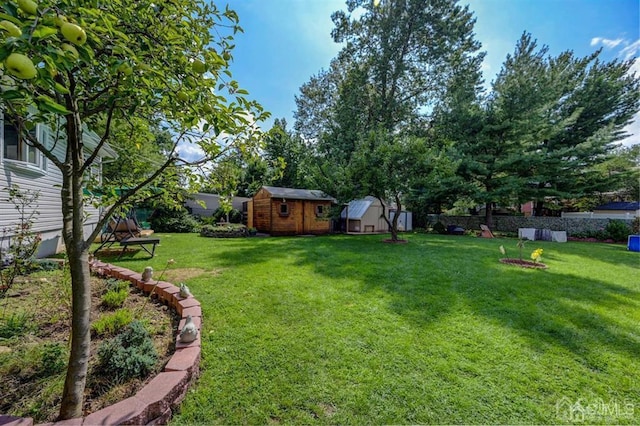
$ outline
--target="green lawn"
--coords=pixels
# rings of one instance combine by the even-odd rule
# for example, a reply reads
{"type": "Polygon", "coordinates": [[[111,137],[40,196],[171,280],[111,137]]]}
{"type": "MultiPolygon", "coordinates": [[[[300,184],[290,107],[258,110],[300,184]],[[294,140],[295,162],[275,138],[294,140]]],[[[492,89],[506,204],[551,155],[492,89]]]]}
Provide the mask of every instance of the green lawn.
{"type": "Polygon", "coordinates": [[[156,279],[170,257],[177,261],[165,275],[175,282],[186,281],[203,306],[202,374],[174,420],[175,424],[203,423],[234,424],[283,424],[550,423],[640,423],[640,254],[626,251],[625,245],[528,242],[523,254],[527,258],[535,248],[543,248],[547,270],[522,269],[499,263],[499,245],[504,245],[510,257],[517,257],[516,240],[410,234],[406,245],[382,244],[382,236],[340,236],[305,238],[206,239],[192,235],[162,234],[155,260],[145,260],[143,254],[116,263],[138,271],[149,264],[156,268],[156,279]],[[582,407],[587,417],[579,418],[582,407]]]}

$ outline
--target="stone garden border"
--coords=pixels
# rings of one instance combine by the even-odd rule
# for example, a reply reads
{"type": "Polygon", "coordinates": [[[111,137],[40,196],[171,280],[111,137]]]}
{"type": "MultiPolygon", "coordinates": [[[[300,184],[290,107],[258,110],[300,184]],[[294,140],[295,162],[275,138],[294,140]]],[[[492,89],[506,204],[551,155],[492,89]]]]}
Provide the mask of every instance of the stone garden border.
{"type": "MultiPolygon", "coordinates": [[[[162,371],[133,396],[92,413],[85,417],[50,423],[46,423],[41,425],[62,425],[66,426],[130,424],[141,425],[151,425],[166,424],[185,396],[189,386],[198,377],[201,352],[201,333],[198,333],[196,340],[189,343],[183,343],[176,337],[175,351],[162,371]]],[[[178,330],[182,329],[189,314],[192,318],[194,323],[201,331],[202,315],[200,302],[191,296],[187,298],[180,298],[178,287],[168,282],[151,280],[144,282],[140,273],[98,261],[94,261],[90,265],[92,272],[102,275],[128,281],[146,294],[153,292],[159,299],[177,312],[181,317],[178,330]]],[[[33,426],[33,419],[2,415],[0,413],[0,425],[19,426],[33,426]]]]}

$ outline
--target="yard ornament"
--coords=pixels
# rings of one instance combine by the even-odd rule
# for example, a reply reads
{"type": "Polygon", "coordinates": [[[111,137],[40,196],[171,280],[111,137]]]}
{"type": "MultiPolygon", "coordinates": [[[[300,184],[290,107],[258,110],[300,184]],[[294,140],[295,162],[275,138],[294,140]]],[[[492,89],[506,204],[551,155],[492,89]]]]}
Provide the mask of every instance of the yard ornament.
{"type": "Polygon", "coordinates": [[[184,326],[180,332],[179,338],[180,342],[187,343],[192,342],[196,340],[198,334],[198,330],[193,321],[191,315],[188,315],[184,326]]]}
{"type": "Polygon", "coordinates": [[[150,266],[149,266],[145,268],[142,274],[142,281],[146,282],[151,280],[153,275],[153,268],[150,266]]]}
{"type": "Polygon", "coordinates": [[[180,283],[180,291],[179,293],[180,297],[185,298],[191,297],[192,295],[189,288],[188,287],[185,283],[180,283]]]}

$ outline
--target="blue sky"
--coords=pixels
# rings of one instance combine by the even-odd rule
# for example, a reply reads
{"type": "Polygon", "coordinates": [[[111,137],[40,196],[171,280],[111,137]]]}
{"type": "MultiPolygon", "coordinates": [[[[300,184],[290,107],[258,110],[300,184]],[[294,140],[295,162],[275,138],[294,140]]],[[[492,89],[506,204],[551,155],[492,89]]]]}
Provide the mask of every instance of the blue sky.
{"type": "MultiPolygon", "coordinates": [[[[344,0],[228,0],[229,6],[239,14],[241,25],[245,32],[236,36],[232,71],[235,79],[272,114],[272,118],[261,126],[266,130],[270,128],[274,118],[285,118],[291,127],[293,123],[294,98],[302,84],[323,68],[327,67],[340,48],[329,36],[333,27],[330,17],[333,11],[346,9],[344,0]]],[[[493,80],[507,54],[513,52],[516,41],[524,31],[530,32],[540,45],[548,45],[552,56],[569,49],[579,56],[584,56],[602,47],[602,58],[606,60],[640,57],[640,0],[462,0],[460,4],[468,4],[476,17],[475,33],[487,54],[483,68],[486,83],[493,80]]],[[[636,134],[625,143],[640,143],[640,118],[628,129],[636,134]]],[[[636,60],[635,67],[640,77],[640,60],[636,60]]]]}

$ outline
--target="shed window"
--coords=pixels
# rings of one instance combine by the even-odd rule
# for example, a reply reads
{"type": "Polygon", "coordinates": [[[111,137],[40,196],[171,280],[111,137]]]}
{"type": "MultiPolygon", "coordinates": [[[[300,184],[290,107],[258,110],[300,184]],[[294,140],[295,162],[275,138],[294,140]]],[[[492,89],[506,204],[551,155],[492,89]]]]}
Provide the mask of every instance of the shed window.
{"type": "Polygon", "coordinates": [[[289,208],[287,203],[281,203],[280,205],[279,212],[280,216],[288,216],[289,214],[289,208]]]}
{"type": "Polygon", "coordinates": [[[315,212],[316,216],[323,216],[324,212],[325,212],[324,205],[317,205],[315,209],[315,212]]]}

